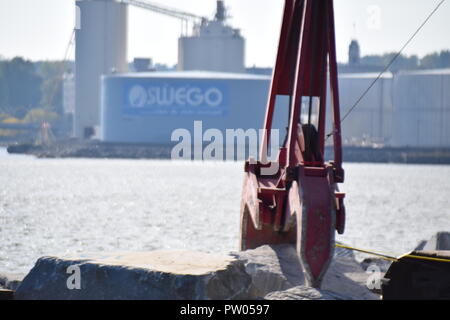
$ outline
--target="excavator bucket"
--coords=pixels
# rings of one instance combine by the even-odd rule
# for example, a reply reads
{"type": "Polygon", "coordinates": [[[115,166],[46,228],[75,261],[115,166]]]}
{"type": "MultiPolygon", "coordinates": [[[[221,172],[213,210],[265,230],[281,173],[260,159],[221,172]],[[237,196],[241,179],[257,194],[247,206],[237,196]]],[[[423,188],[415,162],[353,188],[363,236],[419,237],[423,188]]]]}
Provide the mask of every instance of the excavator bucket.
{"type": "Polygon", "coordinates": [[[320,287],[321,281],[333,256],[335,231],[344,232],[345,219],[344,194],[338,191],[337,183],[344,182],[344,172],[342,167],[341,137],[335,42],[333,4],[332,0],[285,0],[285,7],[276,64],[272,79],[264,126],[265,132],[261,149],[260,161],[248,160],[245,164],[245,172],[241,206],[241,250],[251,249],[266,244],[279,244],[288,243],[295,244],[307,283],[311,286],[320,287]],[[288,130],[284,144],[280,149],[276,160],[267,162],[267,153],[276,101],[279,95],[290,96],[289,111],[288,130]],[[334,151],[334,161],[324,162],[327,116],[327,78],[330,78],[332,132],[334,151]]]}

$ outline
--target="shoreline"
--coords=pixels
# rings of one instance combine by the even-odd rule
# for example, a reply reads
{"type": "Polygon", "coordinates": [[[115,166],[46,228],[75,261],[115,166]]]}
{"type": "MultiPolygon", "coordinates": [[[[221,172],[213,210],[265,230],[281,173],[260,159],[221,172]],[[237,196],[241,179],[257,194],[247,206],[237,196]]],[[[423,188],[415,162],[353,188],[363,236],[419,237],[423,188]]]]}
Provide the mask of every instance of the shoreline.
{"type": "MultiPolygon", "coordinates": [[[[62,140],[47,146],[24,143],[9,144],[6,148],[9,154],[19,154],[32,155],[38,158],[98,158],[121,159],[171,159],[171,152],[174,145],[110,143],[94,141],[62,140]]],[[[450,148],[417,148],[405,147],[401,148],[385,147],[367,147],[343,146],[343,162],[378,163],[421,164],[450,164],[450,148]]],[[[325,159],[331,159],[333,154],[332,147],[326,147],[325,154],[325,159]]],[[[245,160],[236,158],[233,160],[245,160]]]]}

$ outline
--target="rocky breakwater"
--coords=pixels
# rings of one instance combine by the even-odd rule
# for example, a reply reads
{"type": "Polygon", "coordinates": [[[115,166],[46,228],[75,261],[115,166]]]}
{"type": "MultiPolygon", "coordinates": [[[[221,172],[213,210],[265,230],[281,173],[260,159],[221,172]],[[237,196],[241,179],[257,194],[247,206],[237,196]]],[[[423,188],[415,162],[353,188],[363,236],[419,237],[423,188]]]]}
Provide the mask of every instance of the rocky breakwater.
{"type": "Polygon", "coordinates": [[[138,144],[114,143],[106,143],[94,140],[82,141],[74,140],[64,140],[55,142],[49,145],[23,144],[15,144],[8,146],[7,151],[11,154],[22,154],[33,155],[39,158],[102,158],[125,159],[171,159],[172,145],[138,144]]]}
{"type": "MultiPolygon", "coordinates": [[[[135,253],[86,254],[56,257],[41,257],[24,279],[22,275],[0,275],[0,288],[15,290],[14,299],[157,299],[220,300],[255,299],[278,300],[345,300],[349,299],[366,300],[380,299],[382,290],[385,299],[422,298],[427,299],[431,298],[446,299],[450,288],[449,272],[436,273],[437,264],[430,264],[402,259],[394,263],[371,257],[358,263],[351,250],[336,248],[335,255],[320,290],[306,287],[295,249],[292,245],[265,246],[256,249],[219,255],[188,251],[159,251],[135,253]],[[369,291],[370,277],[369,267],[376,265],[381,272],[381,292],[377,287],[369,291]],[[409,287],[414,283],[422,283],[419,294],[409,287]],[[442,276],[436,281],[436,275],[442,276]]],[[[450,258],[450,233],[440,231],[428,241],[422,241],[414,250],[414,254],[429,256],[437,252],[450,258]]],[[[10,299],[10,292],[5,292],[0,298],[10,299]]],[[[448,267],[448,262],[441,266],[445,271],[448,267]]]]}
{"type": "Polygon", "coordinates": [[[175,299],[202,300],[275,299],[339,299],[379,299],[379,296],[371,292],[366,286],[367,275],[350,252],[338,251],[320,290],[304,287],[304,280],[294,247],[287,245],[280,246],[263,246],[254,250],[219,255],[188,251],[159,251],[135,253],[92,254],[84,255],[40,258],[15,292],[15,299],[175,299]]]}

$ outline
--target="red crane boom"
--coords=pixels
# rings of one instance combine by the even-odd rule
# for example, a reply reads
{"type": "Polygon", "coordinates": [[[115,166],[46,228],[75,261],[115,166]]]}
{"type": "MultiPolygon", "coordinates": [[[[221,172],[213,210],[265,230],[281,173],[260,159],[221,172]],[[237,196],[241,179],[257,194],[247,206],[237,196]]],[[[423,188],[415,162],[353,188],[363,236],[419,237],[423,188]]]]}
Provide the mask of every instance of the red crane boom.
{"type": "Polygon", "coordinates": [[[247,160],[245,166],[245,173],[241,207],[241,250],[250,249],[266,244],[296,243],[298,253],[307,282],[310,286],[319,287],[334,253],[335,229],[340,233],[344,232],[345,217],[344,194],[339,192],[336,184],[344,182],[344,171],[342,167],[342,157],[341,136],[333,4],[332,0],[285,0],[285,6],[275,69],[273,74],[264,125],[265,133],[261,150],[261,161],[247,160]],[[277,161],[266,161],[276,102],[279,95],[289,96],[289,127],[284,145],[280,148],[277,161]],[[330,97],[333,128],[334,161],[325,162],[324,157],[327,107],[327,74],[329,74],[330,97]]]}

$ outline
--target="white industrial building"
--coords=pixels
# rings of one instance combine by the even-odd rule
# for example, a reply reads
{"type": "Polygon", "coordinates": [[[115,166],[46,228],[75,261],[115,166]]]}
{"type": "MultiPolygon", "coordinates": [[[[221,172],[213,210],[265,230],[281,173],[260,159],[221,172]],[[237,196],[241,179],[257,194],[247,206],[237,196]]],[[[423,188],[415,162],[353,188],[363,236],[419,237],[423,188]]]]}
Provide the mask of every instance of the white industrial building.
{"type": "MultiPolygon", "coordinates": [[[[343,123],[343,135],[345,144],[378,144],[393,147],[431,147],[450,147],[450,69],[434,69],[436,70],[406,71],[395,74],[387,73],[380,78],[343,123]]],[[[358,99],[376,78],[378,74],[343,74],[339,76],[341,111],[343,117],[358,99]]]]}
{"type": "Polygon", "coordinates": [[[180,37],[178,44],[178,69],[184,71],[195,70],[225,72],[240,73],[245,73],[245,40],[241,35],[239,30],[231,27],[226,24],[226,13],[223,1],[217,1],[217,12],[214,20],[210,21],[204,21],[194,29],[194,34],[191,36],[180,37]]]}
{"type": "MultiPolygon", "coordinates": [[[[344,144],[349,145],[380,144],[388,144],[392,135],[392,125],[393,103],[392,99],[393,93],[393,75],[387,72],[377,80],[372,87],[353,110],[349,114],[342,124],[342,136],[344,144]]],[[[377,73],[356,73],[354,74],[343,74],[339,75],[340,104],[341,108],[341,117],[345,116],[371,84],[375,81],[379,74],[377,73]]]]}
{"type": "Polygon", "coordinates": [[[398,74],[394,79],[394,88],[395,92],[393,102],[395,107],[392,122],[392,128],[393,132],[390,146],[435,147],[450,147],[450,69],[427,70],[414,72],[406,72],[398,74]]]}

